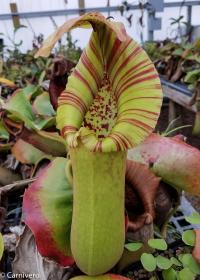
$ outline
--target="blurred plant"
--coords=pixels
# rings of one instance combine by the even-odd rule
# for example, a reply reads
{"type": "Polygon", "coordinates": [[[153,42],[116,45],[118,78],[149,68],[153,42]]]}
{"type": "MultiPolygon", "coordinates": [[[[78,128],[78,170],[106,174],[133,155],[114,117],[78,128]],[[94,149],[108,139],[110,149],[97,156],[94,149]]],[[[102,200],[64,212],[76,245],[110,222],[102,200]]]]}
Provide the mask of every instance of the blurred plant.
{"type": "MultiPolygon", "coordinates": [[[[54,54],[47,58],[40,57],[36,59],[34,56],[38,49],[41,45],[43,41],[43,35],[39,35],[34,37],[33,45],[33,49],[29,50],[25,53],[20,51],[20,47],[23,42],[15,43],[15,38],[11,40],[13,47],[9,47],[4,46],[1,56],[2,57],[0,61],[1,65],[0,70],[0,75],[3,77],[14,82],[17,87],[23,87],[29,84],[41,85],[44,80],[49,80],[51,75],[53,64],[53,60],[55,56],[62,55],[68,60],[74,62],[72,63],[77,63],[81,53],[81,48],[76,46],[77,40],[73,41],[71,35],[67,35],[66,40],[67,41],[61,44],[55,49],[54,54]]],[[[4,88],[2,92],[3,95],[8,93],[11,91],[7,88],[4,88]]],[[[15,32],[17,32],[18,28],[15,32]]]]}
{"type": "MultiPolygon", "coordinates": [[[[130,28],[132,25],[133,18],[134,14],[132,13],[130,13],[131,5],[134,3],[130,3],[127,1],[122,1],[121,5],[119,6],[119,10],[121,14],[122,17],[123,15],[126,19],[129,25],[130,28]]],[[[140,33],[140,37],[142,44],[144,41],[143,35],[144,21],[144,13],[145,9],[148,5],[147,1],[145,0],[139,0],[138,3],[138,9],[140,10],[141,14],[139,18],[138,19],[138,24],[141,30],[140,33]]]]}
{"type": "Polygon", "coordinates": [[[72,36],[71,33],[67,33],[66,39],[67,40],[59,44],[57,49],[56,50],[56,54],[58,55],[62,55],[67,59],[75,63],[77,63],[79,59],[82,52],[82,49],[79,47],[77,45],[78,40],[72,40],[72,36]]]}
{"type": "Polygon", "coordinates": [[[144,44],[144,48],[153,60],[156,67],[158,71],[163,77],[172,82],[178,82],[176,81],[187,83],[188,87],[193,93],[191,100],[190,105],[196,104],[197,111],[193,131],[193,135],[200,135],[200,94],[199,90],[200,78],[200,49],[199,45],[200,40],[198,38],[193,44],[189,42],[187,38],[182,38],[181,43],[177,43],[170,40],[166,40],[162,42],[147,42],[144,44]]]}
{"type": "MultiPolygon", "coordinates": [[[[173,252],[173,249],[168,249],[168,245],[165,240],[161,238],[151,239],[148,240],[148,246],[155,252],[151,253],[144,252],[141,256],[140,260],[145,270],[153,272],[155,279],[160,279],[158,275],[161,270],[163,279],[165,280],[180,279],[178,280],[191,279],[195,279],[196,276],[200,275],[200,267],[199,256],[200,254],[199,249],[199,245],[197,236],[198,234],[198,230],[187,230],[182,233],[182,240],[184,243],[180,251],[179,249],[173,252]]],[[[141,242],[136,242],[132,243],[125,244],[125,248],[132,252],[138,251],[143,245],[141,242]]],[[[196,224],[200,224],[200,216],[198,213],[194,213],[190,216],[185,218],[189,223],[196,224]]]]}

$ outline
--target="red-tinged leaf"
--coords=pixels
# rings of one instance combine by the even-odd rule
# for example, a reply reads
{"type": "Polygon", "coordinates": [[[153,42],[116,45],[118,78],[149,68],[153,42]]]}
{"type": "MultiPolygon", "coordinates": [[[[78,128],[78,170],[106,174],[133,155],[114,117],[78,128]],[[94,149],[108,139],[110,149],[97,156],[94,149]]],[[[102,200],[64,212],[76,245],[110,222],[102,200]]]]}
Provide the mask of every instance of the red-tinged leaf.
{"type": "Polygon", "coordinates": [[[72,190],[65,176],[65,168],[67,160],[64,158],[56,158],[45,168],[40,172],[38,178],[28,189],[24,194],[23,207],[24,218],[25,222],[33,232],[39,252],[43,256],[54,259],[58,263],[63,266],[68,266],[73,265],[74,261],[71,255],[70,244],[71,216],[72,218],[72,190]]]}
{"type": "Polygon", "coordinates": [[[19,139],[14,145],[11,149],[12,154],[14,155],[17,160],[24,164],[36,164],[40,159],[46,155],[46,154],[32,145],[26,142],[21,139],[19,139]]]}
{"type": "Polygon", "coordinates": [[[129,157],[134,160],[148,165],[155,174],[160,177],[168,184],[181,190],[184,190],[197,195],[200,195],[200,151],[184,142],[177,137],[173,138],[160,136],[156,134],[151,134],[144,142],[129,152],[129,157]]]}
{"type": "Polygon", "coordinates": [[[193,257],[195,258],[199,265],[200,265],[200,229],[196,229],[194,230],[195,232],[195,237],[196,235],[195,242],[195,246],[192,253],[193,257]]]}
{"type": "Polygon", "coordinates": [[[63,138],[59,136],[59,134],[55,132],[39,131],[36,132],[28,130],[25,127],[20,135],[20,138],[30,144],[47,154],[49,154],[53,156],[65,156],[66,154],[66,144],[63,138]]]}
{"type": "Polygon", "coordinates": [[[123,276],[115,274],[103,274],[105,275],[93,276],[87,276],[85,275],[77,276],[70,279],[77,280],[91,280],[89,279],[94,280],[128,280],[130,279],[123,276]]]}

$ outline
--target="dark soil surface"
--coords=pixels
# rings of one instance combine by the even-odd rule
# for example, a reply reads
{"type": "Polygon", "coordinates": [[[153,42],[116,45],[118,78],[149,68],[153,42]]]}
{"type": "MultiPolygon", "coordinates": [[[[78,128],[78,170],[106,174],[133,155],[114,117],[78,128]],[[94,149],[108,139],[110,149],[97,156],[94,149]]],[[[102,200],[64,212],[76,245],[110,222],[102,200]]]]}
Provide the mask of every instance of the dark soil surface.
{"type": "MultiPolygon", "coordinates": [[[[180,117],[178,121],[178,126],[187,125],[193,125],[190,127],[184,128],[174,134],[180,133],[178,134],[183,134],[187,138],[186,142],[191,145],[199,149],[200,149],[200,136],[193,136],[192,133],[192,129],[194,122],[195,117],[195,113],[192,112],[178,105],[177,106],[177,117],[181,116],[180,117]]],[[[167,128],[168,124],[168,104],[164,103],[158,122],[156,129],[157,131],[162,132],[167,128]]],[[[200,197],[189,194],[186,194],[187,199],[188,199],[196,210],[200,213],[200,197]]]]}

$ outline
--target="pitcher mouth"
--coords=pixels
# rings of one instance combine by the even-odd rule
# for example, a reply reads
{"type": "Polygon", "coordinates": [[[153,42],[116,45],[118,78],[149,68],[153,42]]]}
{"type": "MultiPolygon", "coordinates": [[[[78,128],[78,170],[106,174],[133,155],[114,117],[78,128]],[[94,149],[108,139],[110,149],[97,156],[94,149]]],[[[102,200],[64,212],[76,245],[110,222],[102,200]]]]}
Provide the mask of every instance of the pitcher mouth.
{"type": "Polygon", "coordinates": [[[78,139],[91,151],[107,152],[125,150],[131,148],[139,143],[152,132],[157,121],[159,115],[162,99],[162,95],[160,83],[157,73],[152,63],[139,45],[127,36],[125,41],[121,42],[113,32],[106,26],[103,31],[93,32],[89,43],[81,56],[80,60],[69,78],[66,88],[60,96],[58,104],[57,118],[58,128],[61,128],[62,134],[66,140],[69,147],[75,148],[78,144],[78,139]],[[109,33],[111,44],[109,51],[105,50],[105,38],[109,33]]]}
{"type": "Polygon", "coordinates": [[[105,17],[98,13],[87,13],[80,17],[68,21],[46,40],[37,55],[47,56],[54,45],[62,36],[66,32],[74,28],[83,26],[92,27],[93,31],[89,41],[81,56],[79,61],[68,79],[66,89],[62,92],[58,101],[57,120],[57,126],[66,140],[68,146],[73,148],[78,145],[78,139],[83,143],[85,147],[91,151],[109,152],[114,151],[126,150],[133,147],[141,142],[151,133],[155,126],[159,115],[162,101],[162,93],[160,81],[156,69],[143,49],[132,39],[128,36],[122,23],[107,20],[105,17]]]}

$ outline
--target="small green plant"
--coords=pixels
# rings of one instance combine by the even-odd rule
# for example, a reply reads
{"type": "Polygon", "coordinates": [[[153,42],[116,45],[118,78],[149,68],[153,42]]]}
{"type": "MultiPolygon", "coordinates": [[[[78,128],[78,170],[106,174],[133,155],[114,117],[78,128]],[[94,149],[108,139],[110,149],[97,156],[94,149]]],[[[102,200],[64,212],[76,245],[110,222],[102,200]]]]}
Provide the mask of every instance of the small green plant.
{"type": "MultiPolygon", "coordinates": [[[[150,253],[144,252],[141,256],[140,260],[143,267],[146,271],[155,273],[154,279],[161,279],[157,277],[157,273],[161,272],[164,280],[173,280],[195,279],[196,276],[200,275],[200,266],[197,261],[191,253],[192,249],[195,245],[196,241],[195,234],[194,230],[185,230],[182,235],[182,241],[184,242],[183,249],[181,253],[176,254],[176,256],[172,256],[166,252],[168,246],[165,240],[161,238],[149,239],[148,241],[148,245],[154,252],[150,253]]],[[[133,242],[125,245],[125,248],[132,252],[134,252],[138,250],[142,247],[142,243],[133,242]]],[[[194,213],[190,216],[185,218],[187,222],[194,224],[200,224],[200,214],[194,213]]]]}

